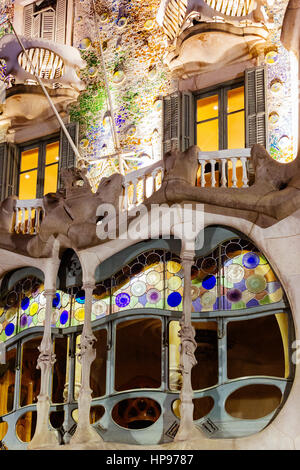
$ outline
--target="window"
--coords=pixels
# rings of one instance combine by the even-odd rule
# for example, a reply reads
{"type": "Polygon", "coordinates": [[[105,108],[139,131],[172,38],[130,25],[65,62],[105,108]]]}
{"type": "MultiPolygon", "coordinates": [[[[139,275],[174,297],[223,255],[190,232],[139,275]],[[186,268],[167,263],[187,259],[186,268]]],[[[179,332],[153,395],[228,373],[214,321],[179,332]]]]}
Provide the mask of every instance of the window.
{"type": "Polygon", "coordinates": [[[245,148],[245,115],[244,92],[244,85],[240,83],[229,86],[223,86],[205,93],[196,96],[196,143],[202,151],[210,151],[228,149],[245,148]]]}
{"type": "Polygon", "coordinates": [[[59,153],[59,140],[54,138],[54,139],[36,144],[28,145],[20,148],[19,180],[18,191],[19,199],[24,200],[29,199],[33,199],[41,197],[45,194],[52,192],[56,192],[57,188],[59,153]]]}
{"type": "Polygon", "coordinates": [[[221,84],[216,88],[196,91],[177,91],[163,98],[163,155],[174,148],[184,151],[194,144],[198,145],[202,151],[215,151],[225,149],[249,148],[258,143],[266,147],[268,139],[267,134],[266,72],[265,67],[256,67],[245,70],[244,77],[239,78],[236,82],[221,84]]]}
{"type": "Polygon", "coordinates": [[[66,38],[66,26],[67,4],[67,0],[42,0],[30,4],[24,7],[23,26],[24,36],[30,38],[40,38],[59,43],[64,45],[66,38]]]}

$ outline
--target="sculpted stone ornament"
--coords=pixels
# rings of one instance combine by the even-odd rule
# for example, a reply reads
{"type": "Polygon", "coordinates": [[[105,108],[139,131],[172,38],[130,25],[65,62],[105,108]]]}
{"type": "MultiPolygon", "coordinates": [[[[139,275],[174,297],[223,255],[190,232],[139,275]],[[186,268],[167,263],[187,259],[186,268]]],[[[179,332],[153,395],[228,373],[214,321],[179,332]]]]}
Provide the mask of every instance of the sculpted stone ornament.
{"type": "Polygon", "coordinates": [[[45,210],[45,216],[41,224],[40,230],[39,234],[28,242],[27,249],[29,254],[35,257],[48,256],[51,249],[51,240],[59,236],[64,240],[67,246],[71,246],[77,249],[89,247],[101,243],[96,234],[97,212],[97,208],[102,204],[111,204],[115,207],[117,214],[119,209],[119,199],[122,194],[123,176],[117,173],[110,176],[102,178],[95,193],[92,192],[89,182],[86,176],[86,170],[81,170],[74,168],[62,170],[62,178],[65,188],[54,193],[46,194],[43,199],[45,210]]]}
{"type": "Polygon", "coordinates": [[[200,149],[196,145],[183,152],[173,150],[164,155],[164,178],[160,189],[144,202],[147,206],[153,203],[180,203],[184,201],[197,201],[205,204],[205,211],[235,216],[249,220],[263,227],[268,227],[290,215],[300,208],[300,162],[298,158],[287,164],[282,164],[274,160],[268,153],[262,145],[256,144],[251,148],[251,159],[255,174],[254,183],[248,188],[234,188],[220,187],[216,188],[195,186],[196,177],[198,168],[198,153],[200,149]]]}

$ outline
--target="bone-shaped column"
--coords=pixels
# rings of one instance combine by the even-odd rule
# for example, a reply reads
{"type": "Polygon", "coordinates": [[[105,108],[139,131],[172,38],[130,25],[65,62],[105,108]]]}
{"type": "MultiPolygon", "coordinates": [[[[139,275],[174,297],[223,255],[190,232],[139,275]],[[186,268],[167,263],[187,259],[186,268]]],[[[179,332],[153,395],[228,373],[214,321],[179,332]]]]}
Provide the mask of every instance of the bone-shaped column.
{"type": "Polygon", "coordinates": [[[92,398],[92,391],[90,387],[90,377],[91,365],[96,356],[96,351],[94,348],[94,344],[96,339],[92,332],[91,323],[92,299],[93,290],[95,286],[93,283],[86,283],[82,286],[85,293],[85,309],[84,324],[79,347],[80,351],[78,355],[78,359],[81,364],[81,386],[78,399],[78,424],[74,435],[71,439],[70,444],[95,444],[98,446],[103,442],[100,436],[90,424],[90,410],[92,398]]]}

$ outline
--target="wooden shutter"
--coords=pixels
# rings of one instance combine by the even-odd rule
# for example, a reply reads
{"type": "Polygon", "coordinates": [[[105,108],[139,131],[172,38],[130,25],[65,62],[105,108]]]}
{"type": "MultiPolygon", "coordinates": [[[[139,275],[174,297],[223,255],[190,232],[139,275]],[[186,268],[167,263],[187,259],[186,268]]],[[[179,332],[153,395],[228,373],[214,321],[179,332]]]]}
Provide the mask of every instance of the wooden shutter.
{"type": "Polygon", "coordinates": [[[267,109],[266,94],[266,69],[263,67],[257,67],[255,68],[247,69],[245,72],[245,97],[246,119],[246,147],[251,147],[256,143],[262,144],[265,147],[267,147],[267,109]]]}
{"type": "Polygon", "coordinates": [[[0,196],[2,201],[8,197],[17,194],[18,174],[18,148],[14,145],[5,143],[1,143],[0,146],[0,196]]]}
{"type": "Polygon", "coordinates": [[[33,15],[33,11],[34,5],[32,2],[32,4],[25,6],[23,12],[23,35],[27,38],[31,38],[32,36],[32,29],[33,15]]]}
{"type": "Polygon", "coordinates": [[[181,119],[181,95],[178,91],[167,96],[163,100],[163,154],[164,154],[172,149],[180,149],[181,119]]]}
{"type": "MultiPolygon", "coordinates": [[[[61,170],[65,168],[70,168],[76,166],[76,157],[66,136],[61,128],[60,138],[59,161],[58,187],[58,189],[63,188],[63,182],[61,178],[61,170]]],[[[78,122],[66,124],[66,127],[73,141],[77,148],[78,144],[78,122]]]]}
{"type": "Polygon", "coordinates": [[[60,44],[65,44],[66,28],[66,24],[67,4],[67,0],[57,0],[56,9],[56,26],[55,41],[60,44]]]}
{"type": "Polygon", "coordinates": [[[55,12],[53,11],[46,11],[42,13],[42,21],[41,36],[42,38],[50,41],[54,41],[55,39],[55,12]]]}
{"type": "Polygon", "coordinates": [[[39,38],[41,35],[41,15],[39,14],[35,15],[34,14],[32,21],[32,38],[39,38]]]}
{"type": "Polygon", "coordinates": [[[194,98],[191,92],[176,92],[164,97],[163,103],[163,154],[164,154],[172,149],[177,149],[184,151],[194,144],[194,98]]]}
{"type": "Polygon", "coordinates": [[[194,98],[191,92],[182,92],[182,108],[181,112],[182,122],[182,131],[181,148],[182,152],[186,150],[194,144],[194,124],[195,126],[194,117],[194,98]]]}

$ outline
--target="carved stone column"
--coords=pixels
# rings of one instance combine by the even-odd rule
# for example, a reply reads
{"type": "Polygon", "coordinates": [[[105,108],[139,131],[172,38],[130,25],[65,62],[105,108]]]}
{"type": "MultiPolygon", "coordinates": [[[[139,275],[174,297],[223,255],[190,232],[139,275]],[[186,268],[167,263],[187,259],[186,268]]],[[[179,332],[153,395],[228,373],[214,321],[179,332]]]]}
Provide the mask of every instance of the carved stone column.
{"type": "Polygon", "coordinates": [[[92,297],[94,286],[93,284],[86,284],[82,287],[85,291],[85,309],[84,324],[79,347],[80,351],[77,356],[79,361],[81,364],[81,386],[78,399],[78,424],[74,436],[70,439],[70,444],[98,444],[103,442],[99,435],[90,424],[90,409],[92,397],[92,391],[90,387],[90,375],[91,365],[96,356],[96,351],[93,347],[96,339],[92,332],[91,325],[92,297]]]}
{"type": "Polygon", "coordinates": [[[37,405],[37,421],[35,433],[32,440],[28,445],[28,449],[31,449],[43,446],[50,446],[57,445],[58,441],[54,431],[49,428],[49,410],[50,406],[49,387],[51,373],[55,358],[51,336],[51,319],[53,306],[52,304],[55,293],[55,289],[49,289],[44,291],[44,295],[46,298],[46,307],[44,332],[41,344],[38,348],[40,352],[37,363],[37,368],[41,370],[41,382],[37,405]]]}
{"type": "Polygon", "coordinates": [[[174,441],[184,441],[199,438],[199,434],[202,436],[201,432],[193,425],[193,412],[194,408],[193,399],[193,393],[191,381],[191,371],[193,366],[197,363],[194,354],[197,344],[195,340],[195,330],[192,326],[191,321],[191,308],[192,304],[191,291],[191,269],[194,259],[194,251],[185,251],[182,255],[182,264],[184,272],[183,312],[180,324],[181,328],[179,334],[181,340],[180,349],[180,368],[182,375],[182,386],[180,394],[180,411],[181,419],[179,428],[174,441]]]}

